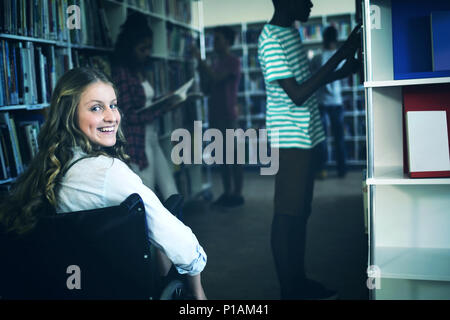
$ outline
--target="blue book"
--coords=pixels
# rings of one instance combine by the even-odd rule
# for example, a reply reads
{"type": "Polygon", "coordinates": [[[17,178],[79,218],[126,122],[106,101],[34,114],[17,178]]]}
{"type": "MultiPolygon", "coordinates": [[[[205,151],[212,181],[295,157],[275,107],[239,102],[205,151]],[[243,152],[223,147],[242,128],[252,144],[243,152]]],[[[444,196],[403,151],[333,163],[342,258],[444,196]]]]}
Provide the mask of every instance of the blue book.
{"type": "Polygon", "coordinates": [[[4,84],[3,75],[3,41],[0,41],[0,106],[2,106],[6,105],[6,101],[4,84]]]}
{"type": "Polygon", "coordinates": [[[450,11],[437,11],[431,13],[431,25],[432,47],[432,53],[433,71],[445,71],[450,70],[450,11]]]}

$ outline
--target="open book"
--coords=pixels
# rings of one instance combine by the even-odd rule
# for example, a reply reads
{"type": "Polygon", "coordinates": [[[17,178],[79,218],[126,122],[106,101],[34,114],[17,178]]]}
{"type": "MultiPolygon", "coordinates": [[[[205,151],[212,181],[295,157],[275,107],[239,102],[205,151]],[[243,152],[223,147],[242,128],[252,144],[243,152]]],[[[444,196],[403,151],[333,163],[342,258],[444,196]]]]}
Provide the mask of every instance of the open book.
{"type": "Polygon", "coordinates": [[[154,111],[165,109],[169,109],[183,102],[187,99],[189,95],[187,93],[194,81],[192,77],[190,80],[173,92],[160,98],[155,101],[150,105],[136,110],[137,114],[145,110],[150,109],[154,111]]]}

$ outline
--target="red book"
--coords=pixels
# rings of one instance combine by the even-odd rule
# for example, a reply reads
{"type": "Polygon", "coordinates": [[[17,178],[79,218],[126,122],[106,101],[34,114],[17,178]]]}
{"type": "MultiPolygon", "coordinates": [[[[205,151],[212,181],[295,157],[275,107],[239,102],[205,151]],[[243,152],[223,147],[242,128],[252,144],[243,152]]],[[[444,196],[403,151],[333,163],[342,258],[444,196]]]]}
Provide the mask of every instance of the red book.
{"type": "MultiPolygon", "coordinates": [[[[408,145],[406,129],[406,113],[410,111],[446,111],[447,133],[447,137],[450,137],[450,84],[437,84],[435,85],[423,85],[403,87],[403,144],[404,166],[404,172],[412,178],[435,178],[450,177],[450,170],[426,171],[411,171],[409,167],[408,150],[408,145]]],[[[450,147],[450,143],[448,140],[447,142],[450,147]]]]}

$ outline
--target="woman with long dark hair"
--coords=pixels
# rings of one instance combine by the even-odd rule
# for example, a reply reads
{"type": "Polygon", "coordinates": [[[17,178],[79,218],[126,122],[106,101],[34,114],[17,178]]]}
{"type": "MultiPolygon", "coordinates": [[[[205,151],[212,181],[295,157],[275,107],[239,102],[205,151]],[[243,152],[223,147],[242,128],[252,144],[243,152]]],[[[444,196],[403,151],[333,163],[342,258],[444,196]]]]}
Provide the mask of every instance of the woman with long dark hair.
{"type": "Polygon", "coordinates": [[[119,91],[119,103],[124,116],[124,130],[128,142],[127,151],[130,156],[131,167],[141,178],[146,185],[154,191],[157,186],[163,200],[167,199],[170,195],[178,193],[177,188],[172,171],[159,143],[157,118],[161,114],[150,109],[139,113],[135,111],[150,105],[156,93],[145,73],[148,69],[153,42],[153,32],[149,26],[145,14],[135,13],[128,16],[127,20],[121,27],[121,31],[116,42],[112,62],[112,77],[119,91]]]}

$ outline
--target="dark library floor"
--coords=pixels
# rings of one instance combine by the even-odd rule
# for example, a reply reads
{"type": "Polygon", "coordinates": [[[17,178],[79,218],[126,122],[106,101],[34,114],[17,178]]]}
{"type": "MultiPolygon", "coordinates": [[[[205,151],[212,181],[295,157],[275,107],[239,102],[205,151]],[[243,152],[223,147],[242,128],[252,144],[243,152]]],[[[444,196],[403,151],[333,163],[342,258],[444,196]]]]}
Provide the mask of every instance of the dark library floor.
{"type": "MultiPolygon", "coordinates": [[[[273,198],[274,176],[260,176],[258,170],[245,171],[244,189],[245,205],[234,209],[223,209],[213,208],[203,201],[197,201],[189,204],[184,211],[184,222],[191,227],[208,255],[208,263],[202,275],[203,286],[209,299],[220,300],[247,300],[251,299],[262,300],[279,299],[279,289],[270,248],[270,229],[273,211],[273,198]]],[[[331,172],[326,180],[316,180],[312,215],[309,221],[306,260],[307,271],[309,276],[338,291],[341,300],[368,299],[368,291],[366,285],[367,247],[367,236],[364,231],[362,184],[363,177],[362,170],[349,171],[347,178],[339,179],[331,172]]],[[[222,187],[219,175],[213,171],[213,192],[216,198],[221,193],[222,187]]]]}

